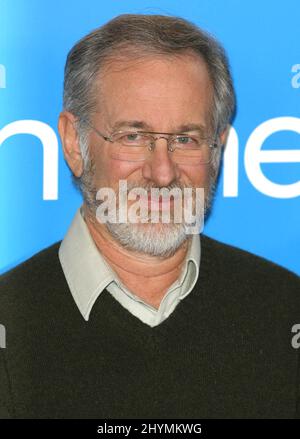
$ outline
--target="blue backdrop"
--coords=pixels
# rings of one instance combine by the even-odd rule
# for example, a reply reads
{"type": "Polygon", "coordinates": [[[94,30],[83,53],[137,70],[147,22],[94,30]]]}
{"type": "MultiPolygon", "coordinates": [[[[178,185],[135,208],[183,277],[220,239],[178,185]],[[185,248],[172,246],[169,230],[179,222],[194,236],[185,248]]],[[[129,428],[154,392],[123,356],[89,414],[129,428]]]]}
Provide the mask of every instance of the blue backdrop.
{"type": "Polygon", "coordinates": [[[75,1],[43,0],[0,0],[0,204],[1,208],[0,227],[0,272],[4,272],[41,249],[62,238],[81,200],[71,183],[70,175],[58,143],[57,119],[62,103],[63,70],[67,53],[74,43],[81,37],[120,13],[157,13],[178,15],[195,22],[215,35],[224,45],[229,55],[238,99],[238,109],[228,145],[213,212],[203,231],[209,235],[270,259],[300,274],[300,229],[299,225],[300,167],[300,32],[299,28],[300,4],[297,0],[275,1],[202,0],[176,1],[161,0],[155,1],[148,0],[99,2],[95,0],[75,1]]]}

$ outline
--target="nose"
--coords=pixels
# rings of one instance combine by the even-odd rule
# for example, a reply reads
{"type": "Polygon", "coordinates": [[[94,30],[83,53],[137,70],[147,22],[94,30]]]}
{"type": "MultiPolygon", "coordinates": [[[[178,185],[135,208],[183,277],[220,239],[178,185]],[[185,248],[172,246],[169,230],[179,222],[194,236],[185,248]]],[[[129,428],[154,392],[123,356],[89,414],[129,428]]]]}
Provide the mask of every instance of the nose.
{"type": "Polygon", "coordinates": [[[169,152],[168,149],[167,138],[163,137],[158,137],[156,141],[150,154],[150,158],[144,163],[142,172],[144,178],[150,180],[155,183],[159,187],[169,186],[172,182],[180,177],[180,171],[176,163],[172,159],[172,152],[169,152]]]}

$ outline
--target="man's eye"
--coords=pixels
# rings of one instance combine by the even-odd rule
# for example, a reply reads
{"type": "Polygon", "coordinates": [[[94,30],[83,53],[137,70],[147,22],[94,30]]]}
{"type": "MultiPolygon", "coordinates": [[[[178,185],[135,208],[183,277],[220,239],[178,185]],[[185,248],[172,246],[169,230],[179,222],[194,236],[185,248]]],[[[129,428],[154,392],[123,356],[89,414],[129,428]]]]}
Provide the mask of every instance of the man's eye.
{"type": "Polygon", "coordinates": [[[138,134],[134,134],[136,133],[132,134],[127,134],[126,137],[127,140],[136,140],[138,138],[138,134]]]}
{"type": "Polygon", "coordinates": [[[176,142],[179,144],[186,145],[193,144],[197,144],[197,139],[194,138],[189,136],[179,136],[176,138],[176,142]]]}
{"type": "Polygon", "coordinates": [[[136,133],[127,133],[121,137],[121,141],[125,142],[126,143],[133,143],[140,142],[142,140],[142,136],[140,134],[136,133]]]}

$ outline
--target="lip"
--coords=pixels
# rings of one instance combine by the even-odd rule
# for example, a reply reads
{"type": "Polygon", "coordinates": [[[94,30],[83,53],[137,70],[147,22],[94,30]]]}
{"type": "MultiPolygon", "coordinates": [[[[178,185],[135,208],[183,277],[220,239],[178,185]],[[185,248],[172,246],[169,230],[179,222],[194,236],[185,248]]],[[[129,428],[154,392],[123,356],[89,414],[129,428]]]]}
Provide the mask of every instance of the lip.
{"type": "Polygon", "coordinates": [[[165,198],[161,197],[157,198],[158,197],[152,197],[149,194],[147,198],[143,197],[140,198],[140,202],[141,202],[143,206],[147,206],[149,208],[147,209],[156,210],[168,210],[174,203],[173,197],[170,199],[169,197],[165,198]]]}

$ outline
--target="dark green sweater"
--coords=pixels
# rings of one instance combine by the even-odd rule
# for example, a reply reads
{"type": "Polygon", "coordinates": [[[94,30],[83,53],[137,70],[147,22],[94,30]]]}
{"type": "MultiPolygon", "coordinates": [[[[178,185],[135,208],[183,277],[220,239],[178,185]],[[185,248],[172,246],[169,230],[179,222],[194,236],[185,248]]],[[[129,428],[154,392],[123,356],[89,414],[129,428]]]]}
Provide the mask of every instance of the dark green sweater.
{"type": "Polygon", "coordinates": [[[299,351],[291,346],[292,326],[300,322],[300,282],[297,276],[271,263],[250,254],[202,236],[202,253],[199,279],[193,290],[164,322],[153,328],[143,323],[124,308],[106,290],[99,296],[93,308],[88,323],[83,319],[73,299],[66,282],[58,258],[58,243],[40,253],[5,275],[0,279],[0,323],[6,326],[7,347],[0,349],[0,417],[31,418],[195,418],[297,418],[296,406],[299,395],[299,351]]]}

